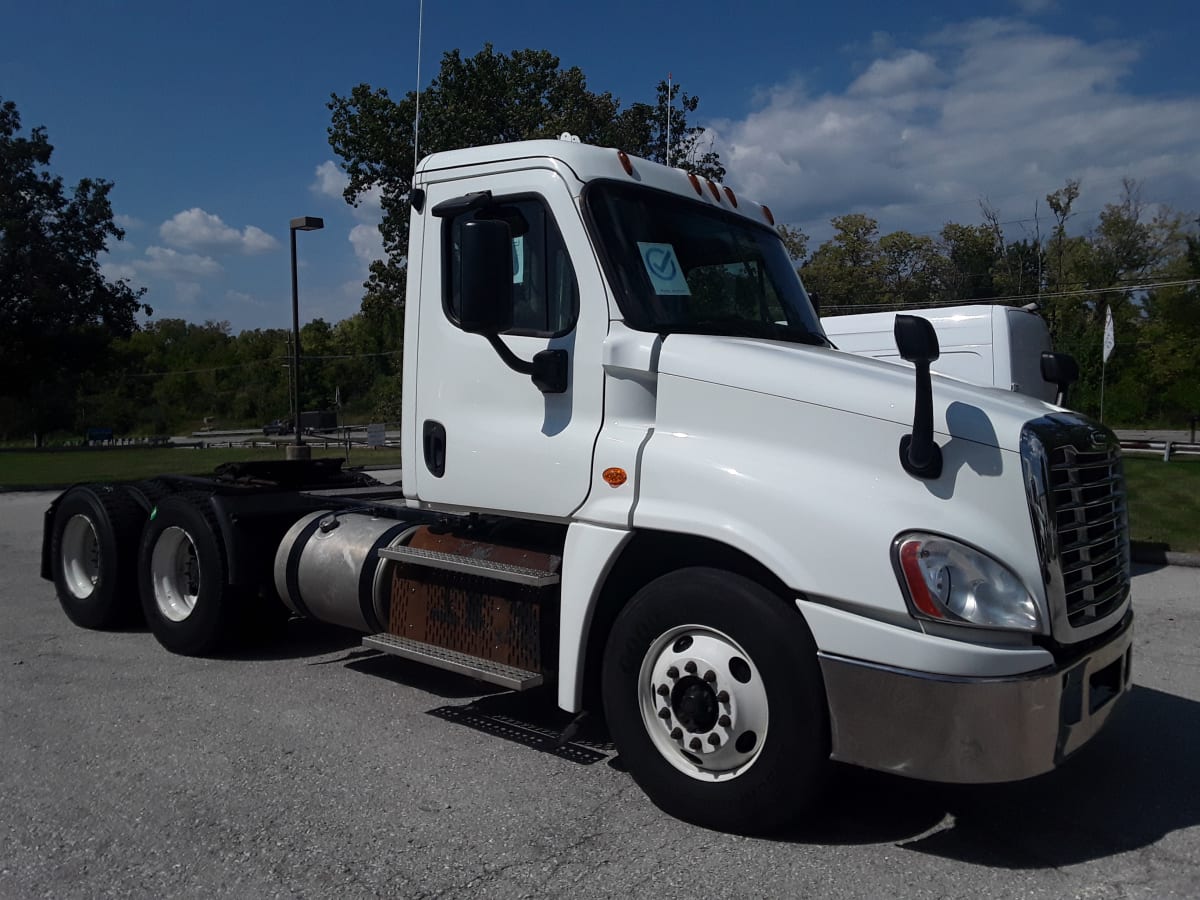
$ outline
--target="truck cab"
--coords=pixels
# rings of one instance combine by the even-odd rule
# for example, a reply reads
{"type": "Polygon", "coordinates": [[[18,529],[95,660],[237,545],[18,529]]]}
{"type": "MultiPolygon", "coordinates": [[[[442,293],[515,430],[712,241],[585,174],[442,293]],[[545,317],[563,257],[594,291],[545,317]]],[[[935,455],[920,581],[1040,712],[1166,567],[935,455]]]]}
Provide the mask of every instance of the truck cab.
{"type": "Polygon", "coordinates": [[[401,487],[349,486],[294,468],[198,486],[126,488],[156,513],[139,524],[123,500],[67,492],[47,514],[44,570],[75,621],[102,625],[103,615],[79,615],[92,585],[109,589],[129,570],[155,636],[179,652],[210,652],[246,589],[270,588],[293,613],[362,630],[365,645],[522,690],[546,685],[563,711],[602,713],[629,772],[657,805],[686,820],[735,831],[771,830],[814,808],[832,759],[939,782],[992,782],[1026,778],[1054,768],[1099,731],[1129,687],[1132,614],[1124,485],[1116,439],[1103,427],[1031,396],[987,390],[933,373],[938,334],[920,317],[900,317],[894,335],[914,370],[834,350],[775,231],[771,211],[722,185],[614,150],[561,140],[524,142],[434,154],[421,162],[412,185],[403,385],[401,487]],[[104,558],[105,516],[141,538],[138,559],[104,558]]]}

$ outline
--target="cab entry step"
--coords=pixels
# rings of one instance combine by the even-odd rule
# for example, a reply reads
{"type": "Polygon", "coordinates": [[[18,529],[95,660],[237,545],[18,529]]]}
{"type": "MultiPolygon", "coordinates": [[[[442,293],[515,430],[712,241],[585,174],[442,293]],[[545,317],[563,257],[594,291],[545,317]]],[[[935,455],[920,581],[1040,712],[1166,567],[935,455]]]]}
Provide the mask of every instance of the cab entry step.
{"type": "Polygon", "coordinates": [[[361,640],[364,646],[461,674],[518,691],[528,690],[542,685],[544,680],[542,673],[519,668],[388,633],[380,633],[366,636],[361,640]]]}

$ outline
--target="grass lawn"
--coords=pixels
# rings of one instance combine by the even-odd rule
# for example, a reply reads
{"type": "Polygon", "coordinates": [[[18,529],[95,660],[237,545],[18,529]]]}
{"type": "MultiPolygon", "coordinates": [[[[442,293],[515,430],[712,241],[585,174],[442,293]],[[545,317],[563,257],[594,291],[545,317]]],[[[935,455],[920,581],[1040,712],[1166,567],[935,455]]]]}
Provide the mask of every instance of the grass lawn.
{"type": "MultiPolygon", "coordinates": [[[[286,450],[281,445],[275,448],[215,448],[205,449],[181,448],[152,448],[57,451],[0,452],[0,487],[11,488],[63,485],[79,482],[133,480],[164,474],[201,475],[211,473],[216,466],[228,462],[256,460],[283,460],[286,450]]],[[[347,465],[400,465],[399,449],[372,450],[353,448],[347,465]]],[[[346,451],[313,447],[313,457],[344,457],[346,451]]]]}
{"type": "Polygon", "coordinates": [[[1128,490],[1132,540],[1167,544],[1170,550],[1178,552],[1200,552],[1200,460],[1178,458],[1165,464],[1160,458],[1134,457],[1126,455],[1124,460],[1128,490]]]}

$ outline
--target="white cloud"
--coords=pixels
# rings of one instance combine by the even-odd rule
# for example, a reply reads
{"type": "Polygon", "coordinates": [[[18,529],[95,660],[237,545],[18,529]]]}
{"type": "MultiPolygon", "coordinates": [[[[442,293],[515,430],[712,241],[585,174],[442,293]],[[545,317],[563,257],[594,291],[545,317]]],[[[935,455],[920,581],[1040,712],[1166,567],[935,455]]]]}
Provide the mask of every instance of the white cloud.
{"type": "MultiPolygon", "coordinates": [[[[314,180],[310,186],[311,191],[320,196],[331,198],[344,202],[343,192],[350,181],[348,177],[332,160],[326,160],[314,169],[314,180]]],[[[358,205],[352,209],[355,217],[368,224],[378,224],[382,217],[381,203],[382,199],[382,190],[377,184],[358,196],[358,205]]]]}
{"type": "Polygon", "coordinates": [[[201,291],[201,286],[193,282],[180,282],[175,284],[176,300],[180,305],[194,305],[200,297],[201,291]]]}
{"type": "Polygon", "coordinates": [[[133,265],[126,263],[121,263],[105,262],[100,267],[101,273],[106,280],[113,281],[121,280],[132,281],[137,278],[137,272],[133,265]]]}
{"type": "Polygon", "coordinates": [[[315,179],[311,187],[314,192],[324,196],[341,199],[349,180],[347,175],[339,169],[333,161],[326,160],[315,168],[315,179]]]}
{"type": "Polygon", "coordinates": [[[133,216],[121,214],[117,214],[113,216],[114,222],[119,226],[124,229],[130,230],[142,227],[143,221],[133,216]]]}
{"type": "Polygon", "coordinates": [[[927,53],[910,50],[893,59],[880,59],[873,61],[864,73],[850,85],[849,94],[894,95],[936,83],[941,76],[934,58],[927,53]]]}
{"type": "Polygon", "coordinates": [[[348,238],[354,249],[356,256],[361,260],[367,263],[384,257],[382,237],[376,225],[360,224],[353,227],[350,232],[348,238]]]}
{"type": "Polygon", "coordinates": [[[173,246],[186,249],[216,251],[234,251],[249,255],[267,252],[276,248],[278,244],[275,238],[256,226],[247,226],[241,231],[228,225],[218,216],[197,207],[178,213],[159,227],[160,235],[165,242],[173,246]]]}
{"type": "Polygon", "coordinates": [[[711,130],[728,171],[730,185],[771,205],[778,219],[802,225],[819,240],[827,236],[829,217],[856,210],[877,217],[884,233],[897,228],[934,233],[947,221],[978,222],[978,199],[985,197],[1009,219],[1031,215],[1034,204],[1073,176],[1083,180],[1080,210],[1096,209],[1116,197],[1123,175],[1143,180],[1146,202],[1165,201],[1185,209],[1200,204],[1200,96],[1137,96],[1122,85],[1139,58],[1139,47],[1128,41],[1089,42],[1013,20],[979,19],[947,27],[919,42],[920,49],[886,49],[860,60],[859,75],[844,91],[816,94],[797,80],[785,81],[767,92],[762,106],[742,119],[713,122],[711,130]]]}
{"type": "Polygon", "coordinates": [[[134,262],[132,267],[140,273],[149,273],[169,277],[204,277],[216,275],[223,271],[222,266],[211,257],[194,254],[183,254],[173,249],[154,246],[145,249],[144,258],[134,262]]]}

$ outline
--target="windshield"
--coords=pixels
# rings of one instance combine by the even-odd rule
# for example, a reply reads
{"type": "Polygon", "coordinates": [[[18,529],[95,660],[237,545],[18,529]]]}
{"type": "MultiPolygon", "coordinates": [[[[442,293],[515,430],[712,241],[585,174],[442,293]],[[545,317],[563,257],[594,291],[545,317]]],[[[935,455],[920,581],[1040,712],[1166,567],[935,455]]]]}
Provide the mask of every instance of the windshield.
{"type": "Polygon", "coordinates": [[[775,231],[735,215],[657,190],[612,182],[594,182],[584,195],[620,305],[629,326],[646,331],[723,334],[805,342],[828,346],[811,303],[775,231]]]}

